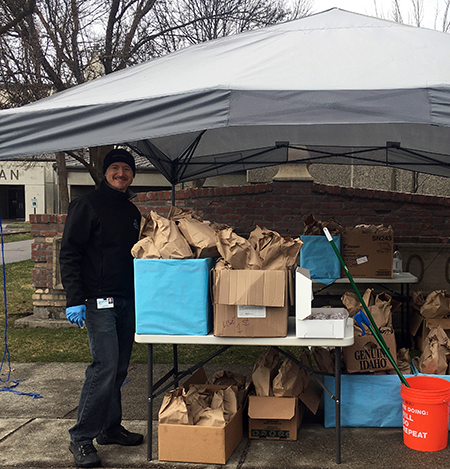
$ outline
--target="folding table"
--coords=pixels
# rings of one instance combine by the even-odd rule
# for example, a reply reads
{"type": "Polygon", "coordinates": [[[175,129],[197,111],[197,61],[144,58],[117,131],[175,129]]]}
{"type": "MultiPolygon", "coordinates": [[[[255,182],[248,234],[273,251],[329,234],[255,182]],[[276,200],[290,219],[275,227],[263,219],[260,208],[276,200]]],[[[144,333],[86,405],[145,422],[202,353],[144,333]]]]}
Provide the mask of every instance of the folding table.
{"type": "Polygon", "coordinates": [[[262,346],[275,347],[288,358],[298,362],[278,347],[295,346],[312,346],[335,347],[335,387],[334,394],[321,383],[325,391],[335,400],[336,418],[335,438],[336,444],[336,463],[341,464],[340,394],[341,396],[341,348],[352,345],[354,341],[352,320],[348,319],[344,339],[328,338],[321,339],[315,338],[296,338],[295,333],[295,318],[289,317],[288,332],[286,337],[257,338],[243,337],[217,337],[210,333],[204,336],[192,335],[161,335],[135,334],[135,342],[148,344],[148,388],[147,459],[152,460],[152,451],[153,431],[152,427],[153,405],[153,399],[173,386],[176,387],[181,379],[192,373],[213,358],[234,345],[247,346],[262,346]],[[211,356],[199,362],[185,371],[179,371],[177,347],[178,344],[217,345],[224,346],[211,356]],[[168,373],[155,383],[153,381],[153,344],[173,344],[173,368],[168,373]]]}

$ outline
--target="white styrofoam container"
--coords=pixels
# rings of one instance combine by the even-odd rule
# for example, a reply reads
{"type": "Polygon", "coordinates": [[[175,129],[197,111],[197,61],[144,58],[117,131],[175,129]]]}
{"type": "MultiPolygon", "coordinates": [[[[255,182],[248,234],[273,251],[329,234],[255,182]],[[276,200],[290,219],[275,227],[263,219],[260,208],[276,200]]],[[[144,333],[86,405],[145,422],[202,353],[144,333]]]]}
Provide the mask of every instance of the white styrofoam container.
{"type": "Polygon", "coordinates": [[[311,308],[311,314],[316,314],[319,312],[333,313],[338,312],[342,313],[345,317],[341,319],[296,319],[296,336],[306,338],[344,338],[346,325],[348,319],[348,311],[344,308],[311,308]]]}
{"type": "Polygon", "coordinates": [[[296,337],[307,338],[344,338],[346,326],[348,318],[348,311],[344,308],[311,308],[313,296],[312,289],[312,283],[309,270],[300,267],[296,269],[295,278],[295,293],[296,337]],[[346,313],[346,319],[312,320],[304,320],[309,316],[318,312],[324,310],[331,312],[338,310],[346,313]]]}

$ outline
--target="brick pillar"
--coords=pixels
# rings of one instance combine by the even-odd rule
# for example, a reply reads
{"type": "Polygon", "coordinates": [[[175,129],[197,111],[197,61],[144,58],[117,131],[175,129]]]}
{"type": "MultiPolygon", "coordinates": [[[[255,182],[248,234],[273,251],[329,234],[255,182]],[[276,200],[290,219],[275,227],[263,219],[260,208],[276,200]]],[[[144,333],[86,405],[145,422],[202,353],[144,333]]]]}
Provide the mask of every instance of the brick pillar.
{"type": "Polygon", "coordinates": [[[33,296],[33,315],[16,321],[16,325],[21,325],[25,327],[72,327],[65,317],[66,296],[61,283],[59,271],[59,249],[65,221],[67,215],[47,214],[45,215],[30,215],[31,229],[31,234],[34,238],[32,245],[31,258],[35,265],[32,271],[32,283],[36,290],[33,296]]]}

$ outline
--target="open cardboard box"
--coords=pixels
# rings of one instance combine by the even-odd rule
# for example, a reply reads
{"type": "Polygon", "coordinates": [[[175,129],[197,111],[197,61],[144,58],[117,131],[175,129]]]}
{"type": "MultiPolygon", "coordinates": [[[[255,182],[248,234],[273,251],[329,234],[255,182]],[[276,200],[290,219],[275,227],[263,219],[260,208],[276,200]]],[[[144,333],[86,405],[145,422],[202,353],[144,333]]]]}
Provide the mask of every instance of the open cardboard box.
{"type": "MultiPolygon", "coordinates": [[[[315,415],[317,413],[322,397],[323,389],[318,385],[314,379],[310,379],[308,385],[298,397],[257,396],[253,394],[249,394],[248,399],[248,415],[249,439],[297,440],[298,429],[301,423],[303,417],[305,406],[315,415]]],[[[251,388],[251,393],[255,390],[251,388]]]]}
{"type": "MultiPolygon", "coordinates": [[[[225,464],[241,441],[243,437],[243,412],[242,405],[232,419],[223,427],[213,427],[189,425],[158,424],[158,447],[159,461],[172,461],[192,463],[225,464]]],[[[206,382],[206,375],[202,367],[185,382],[183,387],[187,388],[192,384],[202,384],[206,382]]],[[[213,389],[225,388],[228,386],[205,385],[206,388],[213,389]]]]}
{"type": "Polygon", "coordinates": [[[300,425],[303,414],[303,407],[299,406],[298,398],[292,397],[256,396],[249,396],[248,411],[249,421],[248,419],[249,435],[249,439],[297,440],[297,431],[300,425]]]}
{"type": "Polygon", "coordinates": [[[299,267],[295,271],[295,287],[296,337],[321,338],[345,338],[346,325],[348,320],[353,321],[348,316],[348,311],[345,318],[339,319],[330,319],[310,320],[305,319],[313,313],[319,312],[319,310],[334,311],[339,310],[342,314],[347,311],[343,308],[312,308],[311,303],[313,298],[312,287],[312,283],[309,270],[299,267]]]}
{"type": "Polygon", "coordinates": [[[287,335],[289,309],[288,276],[288,271],[270,270],[213,270],[214,333],[215,336],[234,337],[283,337],[287,335]]]}
{"type": "Polygon", "coordinates": [[[423,352],[424,344],[425,340],[432,328],[439,326],[441,326],[450,338],[450,318],[425,318],[415,311],[411,311],[409,318],[409,329],[411,334],[414,338],[415,347],[419,350],[423,352]]]}

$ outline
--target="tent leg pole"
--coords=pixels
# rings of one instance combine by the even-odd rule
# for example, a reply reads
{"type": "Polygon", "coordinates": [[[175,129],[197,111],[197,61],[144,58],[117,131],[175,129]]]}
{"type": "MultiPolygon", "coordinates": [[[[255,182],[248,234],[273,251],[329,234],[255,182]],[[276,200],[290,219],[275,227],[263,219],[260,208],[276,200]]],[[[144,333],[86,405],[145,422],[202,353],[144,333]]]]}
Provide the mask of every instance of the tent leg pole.
{"type": "Polygon", "coordinates": [[[175,184],[172,184],[171,198],[171,202],[172,206],[175,206],[175,184]]]}

